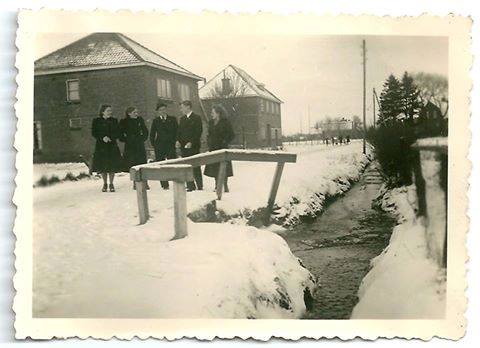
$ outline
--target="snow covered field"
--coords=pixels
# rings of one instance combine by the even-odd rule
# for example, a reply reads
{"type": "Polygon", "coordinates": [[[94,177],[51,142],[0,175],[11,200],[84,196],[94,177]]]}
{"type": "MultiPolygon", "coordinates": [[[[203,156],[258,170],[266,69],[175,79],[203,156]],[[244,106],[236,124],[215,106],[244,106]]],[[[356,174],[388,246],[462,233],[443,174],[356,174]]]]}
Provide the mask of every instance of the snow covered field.
{"type": "Polygon", "coordinates": [[[382,201],[382,208],[395,214],[400,224],[394,228],[389,245],[381,254],[372,260],[372,269],[363,280],[358,293],[359,301],[352,313],[352,319],[422,319],[443,318],[445,308],[446,274],[434,261],[427,257],[427,250],[425,236],[425,228],[421,220],[416,218],[414,209],[416,205],[416,195],[414,186],[398,188],[386,193],[382,201]]]}
{"type": "MultiPolygon", "coordinates": [[[[34,315],[44,317],[153,317],[280,318],[300,317],[305,310],[304,289],[314,290],[311,274],[299,264],[282,238],[269,231],[246,226],[230,224],[189,223],[189,237],[168,243],[173,234],[173,206],[172,191],[162,191],[159,183],[150,182],[149,203],[152,217],[146,225],[138,226],[136,196],[128,176],[124,173],[116,178],[117,193],[101,193],[101,180],[95,179],[60,183],[54,186],[34,188],[34,270],[33,279],[34,315]]],[[[286,164],[277,199],[286,224],[295,223],[301,215],[312,214],[322,209],[325,197],[347,191],[351,180],[357,179],[368,161],[361,153],[361,142],[347,146],[329,147],[321,146],[299,154],[297,164],[286,164]]],[[[230,214],[257,209],[266,205],[275,164],[245,163],[234,163],[234,176],[229,184],[232,193],[225,193],[218,207],[230,214]]],[[[205,177],[205,190],[187,194],[188,212],[200,209],[214,199],[213,181],[205,177]]]]}

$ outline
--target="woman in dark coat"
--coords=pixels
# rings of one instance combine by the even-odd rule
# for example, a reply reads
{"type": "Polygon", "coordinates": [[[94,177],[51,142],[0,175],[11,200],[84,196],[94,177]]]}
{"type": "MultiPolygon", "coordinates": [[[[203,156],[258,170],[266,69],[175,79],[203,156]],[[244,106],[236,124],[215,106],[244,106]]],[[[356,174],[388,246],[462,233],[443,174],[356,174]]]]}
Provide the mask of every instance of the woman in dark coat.
{"type": "MultiPolygon", "coordinates": [[[[229,143],[234,139],[234,133],[231,125],[227,118],[227,113],[223,106],[219,105],[215,105],[212,109],[211,116],[212,117],[208,124],[208,133],[207,140],[209,151],[211,151],[228,148],[229,143]]],[[[215,178],[215,189],[217,189],[217,185],[222,183],[217,183],[217,177],[219,170],[219,163],[205,165],[204,175],[215,178]]],[[[233,176],[232,164],[228,160],[226,168],[226,174],[224,183],[224,191],[228,193],[228,177],[233,176]]]]}
{"type": "MultiPolygon", "coordinates": [[[[127,171],[133,166],[141,164],[147,163],[147,157],[144,143],[148,138],[148,131],[143,118],[138,115],[138,110],[134,107],[128,107],[125,112],[125,118],[121,120],[119,124],[120,130],[120,140],[125,143],[123,156],[127,171]]],[[[135,181],[133,186],[135,190],[135,181]]]]}
{"type": "Polygon", "coordinates": [[[92,171],[102,174],[103,184],[102,192],[107,192],[107,175],[109,180],[109,187],[110,192],[116,192],[113,184],[115,173],[122,171],[122,159],[118,145],[117,140],[119,137],[119,129],[118,122],[112,115],[112,106],[107,104],[101,104],[99,111],[99,116],[92,121],[92,135],[96,140],[95,148],[92,165],[92,171]]]}

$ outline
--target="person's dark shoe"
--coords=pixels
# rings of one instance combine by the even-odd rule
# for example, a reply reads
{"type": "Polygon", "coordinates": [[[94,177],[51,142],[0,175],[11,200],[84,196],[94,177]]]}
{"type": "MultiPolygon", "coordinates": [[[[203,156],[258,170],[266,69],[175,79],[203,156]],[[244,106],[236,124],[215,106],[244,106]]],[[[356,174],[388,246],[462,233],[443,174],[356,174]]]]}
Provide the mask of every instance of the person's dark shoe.
{"type": "Polygon", "coordinates": [[[110,184],[109,187],[109,191],[111,192],[115,192],[115,189],[113,184],[110,184]]]}
{"type": "Polygon", "coordinates": [[[189,192],[195,191],[195,188],[187,188],[186,191],[189,192]]]}
{"type": "Polygon", "coordinates": [[[163,190],[169,190],[169,187],[162,187],[163,190]]]}
{"type": "Polygon", "coordinates": [[[133,190],[136,190],[136,184],[137,183],[133,182],[133,190]]]}
{"type": "Polygon", "coordinates": [[[146,186],[146,190],[150,190],[150,187],[147,182],[146,186]]]}
{"type": "Polygon", "coordinates": [[[102,192],[107,192],[107,184],[104,184],[102,190],[102,192]]]}
{"type": "Polygon", "coordinates": [[[228,193],[229,192],[229,188],[226,184],[224,187],[224,192],[228,193]]]}

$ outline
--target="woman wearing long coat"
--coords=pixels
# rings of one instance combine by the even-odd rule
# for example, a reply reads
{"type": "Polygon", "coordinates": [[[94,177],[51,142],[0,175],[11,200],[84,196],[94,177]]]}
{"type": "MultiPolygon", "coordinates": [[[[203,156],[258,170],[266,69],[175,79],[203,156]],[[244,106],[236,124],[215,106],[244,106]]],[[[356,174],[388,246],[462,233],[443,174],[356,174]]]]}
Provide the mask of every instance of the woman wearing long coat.
{"type": "Polygon", "coordinates": [[[144,143],[148,138],[149,133],[143,118],[138,115],[137,109],[133,107],[127,108],[125,118],[121,120],[119,124],[120,128],[120,140],[125,143],[124,152],[124,159],[128,168],[128,169],[133,166],[146,163],[147,159],[145,147],[144,143]]]}
{"type": "MultiPolygon", "coordinates": [[[[220,105],[214,105],[211,114],[212,119],[208,122],[208,133],[207,140],[209,151],[211,151],[228,148],[229,143],[234,139],[234,133],[231,125],[227,118],[225,109],[220,105]]],[[[204,175],[215,178],[215,190],[218,184],[217,177],[219,170],[219,163],[205,165],[204,175]]],[[[232,162],[228,161],[226,167],[226,174],[224,183],[224,191],[228,193],[228,177],[233,176],[232,162]]]]}
{"type": "Polygon", "coordinates": [[[108,187],[111,193],[116,191],[113,184],[115,173],[123,171],[123,163],[120,151],[117,142],[120,134],[118,122],[112,115],[112,106],[107,104],[101,104],[99,112],[99,116],[92,121],[92,135],[96,140],[95,149],[92,164],[92,172],[96,172],[102,174],[103,184],[102,192],[107,192],[107,176],[109,180],[108,187]]]}
{"type": "MultiPolygon", "coordinates": [[[[125,114],[125,118],[122,119],[119,124],[120,132],[120,140],[125,143],[123,156],[126,168],[125,169],[127,172],[133,166],[146,163],[147,159],[145,147],[144,143],[148,138],[149,133],[143,118],[138,115],[138,110],[133,107],[127,107],[125,114]]],[[[134,187],[135,189],[135,182],[134,187]]]]}

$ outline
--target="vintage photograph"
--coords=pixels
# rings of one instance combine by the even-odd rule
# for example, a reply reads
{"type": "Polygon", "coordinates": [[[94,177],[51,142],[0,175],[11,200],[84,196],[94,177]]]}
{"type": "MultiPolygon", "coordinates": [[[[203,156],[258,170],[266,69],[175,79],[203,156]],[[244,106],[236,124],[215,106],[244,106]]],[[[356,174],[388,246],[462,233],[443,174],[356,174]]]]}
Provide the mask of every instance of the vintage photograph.
{"type": "MultiPolygon", "coordinates": [[[[192,30],[144,31],[125,25],[123,30],[80,26],[35,32],[29,40],[32,66],[29,129],[30,182],[23,182],[31,196],[31,319],[296,319],[300,325],[321,320],[337,320],[337,325],[355,320],[446,320],[454,292],[448,292],[450,273],[463,272],[464,254],[456,255],[450,230],[452,173],[449,169],[451,147],[466,139],[448,132],[453,122],[468,118],[452,100],[452,37],[424,31],[386,35],[371,32],[333,35],[319,33],[217,30],[215,34],[192,30]]],[[[464,297],[453,298],[461,313],[464,297]]]]}

